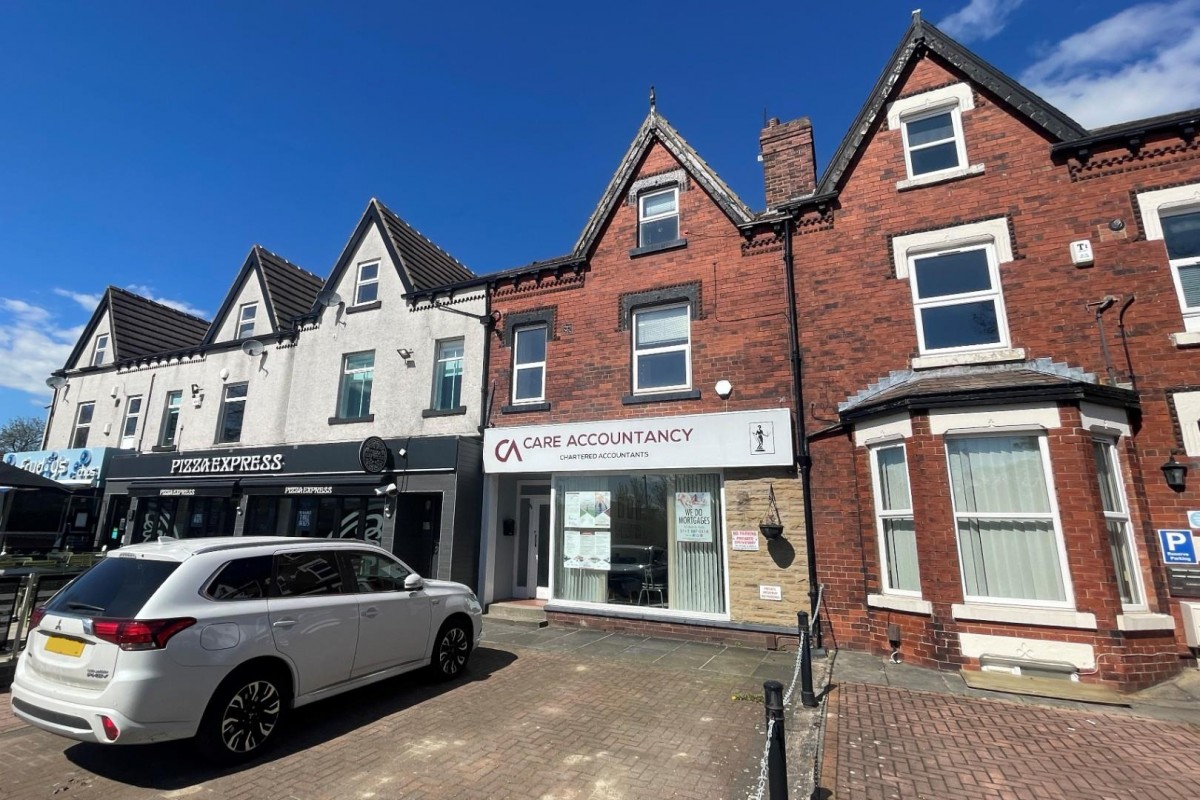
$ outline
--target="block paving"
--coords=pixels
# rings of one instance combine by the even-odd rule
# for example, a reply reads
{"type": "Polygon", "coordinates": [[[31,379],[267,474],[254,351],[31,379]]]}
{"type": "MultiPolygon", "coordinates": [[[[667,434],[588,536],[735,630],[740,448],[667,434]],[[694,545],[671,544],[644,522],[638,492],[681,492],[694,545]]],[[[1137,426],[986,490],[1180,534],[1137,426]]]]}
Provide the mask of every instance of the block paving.
{"type": "Polygon", "coordinates": [[[267,758],[242,768],[218,770],[198,760],[188,743],[119,747],[75,743],[23,725],[9,715],[7,694],[0,694],[0,800],[47,798],[199,798],[315,800],[319,798],[401,798],[409,800],[460,798],[534,798],[538,800],[621,800],[629,798],[745,798],[757,780],[763,741],[762,699],[754,700],[766,678],[788,679],[794,654],[570,630],[531,632],[488,623],[489,639],[474,655],[468,678],[443,686],[409,675],[296,711],[290,732],[267,758]]]}
{"type": "Polygon", "coordinates": [[[824,800],[926,800],[1000,800],[1004,798],[1087,798],[1091,800],[1194,798],[1200,779],[1200,727],[1140,717],[1099,707],[1085,710],[1052,707],[1028,701],[992,700],[882,685],[837,683],[828,696],[820,783],[824,800]]]}

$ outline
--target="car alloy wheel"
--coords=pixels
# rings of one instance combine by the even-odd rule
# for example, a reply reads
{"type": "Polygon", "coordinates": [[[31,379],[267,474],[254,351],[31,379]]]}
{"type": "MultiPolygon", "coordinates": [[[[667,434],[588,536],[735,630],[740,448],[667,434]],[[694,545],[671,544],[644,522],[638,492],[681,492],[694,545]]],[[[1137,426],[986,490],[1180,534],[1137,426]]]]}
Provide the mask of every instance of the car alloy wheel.
{"type": "Polygon", "coordinates": [[[233,694],[223,711],[220,726],[221,741],[229,751],[239,754],[248,754],[261,746],[270,736],[279,721],[282,710],[282,699],[275,685],[268,680],[255,680],[246,684],[233,694]]]}
{"type": "Polygon", "coordinates": [[[445,630],[439,640],[437,656],[437,664],[439,672],[447,678],[451,678],[459,674],[465,666],[470,650],[469,638],[466,632],[461,626],[456,624],[451,626],[445,630]]]}

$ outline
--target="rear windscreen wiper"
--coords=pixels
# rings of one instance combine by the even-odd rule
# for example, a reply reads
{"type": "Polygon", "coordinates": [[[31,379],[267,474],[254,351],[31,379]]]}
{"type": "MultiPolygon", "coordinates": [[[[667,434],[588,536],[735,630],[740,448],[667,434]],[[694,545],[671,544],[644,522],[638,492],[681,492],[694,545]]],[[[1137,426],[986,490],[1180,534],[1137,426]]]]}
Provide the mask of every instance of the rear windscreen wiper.
{"type": "Polygon", "coordinates": [[[105,608],[91,604],[75,601],[70,601],[65,604],[68,609],[73,610],[83,610],[95,612],[103,612],[105,608]]]}

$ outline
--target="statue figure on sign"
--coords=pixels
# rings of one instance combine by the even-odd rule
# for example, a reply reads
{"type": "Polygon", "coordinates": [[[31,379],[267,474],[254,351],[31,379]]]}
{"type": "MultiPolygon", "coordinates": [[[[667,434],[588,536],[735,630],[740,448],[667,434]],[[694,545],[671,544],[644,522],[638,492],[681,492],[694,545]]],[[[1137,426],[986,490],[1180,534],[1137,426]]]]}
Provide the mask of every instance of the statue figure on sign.
{"type": "Polygon", "coordinates": [[[761,424],[759,424],[753,433],[756,443],[755,452],[764,452],[764,443],[766,435],[761,424]]]}

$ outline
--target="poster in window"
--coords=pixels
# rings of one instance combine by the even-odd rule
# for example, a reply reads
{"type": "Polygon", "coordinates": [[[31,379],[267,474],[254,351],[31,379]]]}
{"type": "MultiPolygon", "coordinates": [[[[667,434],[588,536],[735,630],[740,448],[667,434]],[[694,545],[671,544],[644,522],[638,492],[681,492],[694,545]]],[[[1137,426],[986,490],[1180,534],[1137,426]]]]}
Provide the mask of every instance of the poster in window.
{"type": "Polygon", "coordinates": [[[675,492],[675,501],[676,540],[682,542],[713,542],[713,521],[711,492],[675,492]]]}
{"type": "Polygon", "coordinates": [[[594,531],[564,530],[563,564],[566,569],[586,569],[608,571],[611,567],[611,535],[609,531],[594,531]]]}
{"type": "Polygon", "coordinates": [[[309,529],[312,525],[313,510],[309,509],[300,509],[297,513],[297,520],[296,527],[302,529],[309,529]]]}
{"type": "Polygon", "coordinates": [[[604,491],[594,492],[565,492],[565,526],[573,528],[610,528],[610,517],[611,499],[610,492],[604,491]]]}

